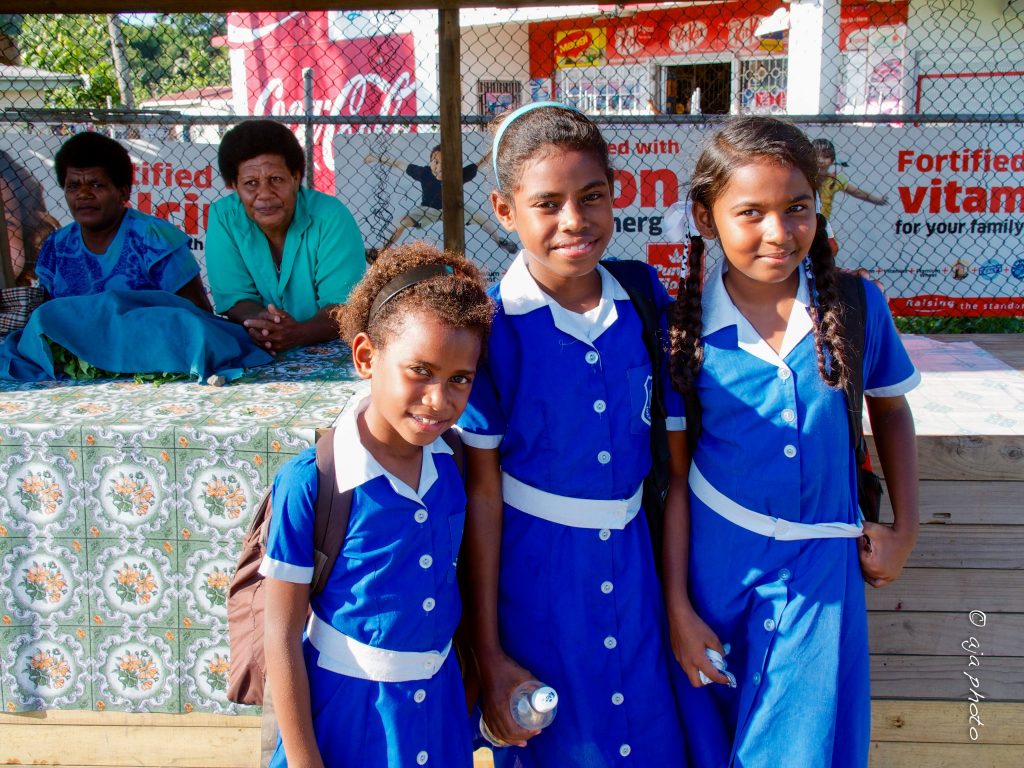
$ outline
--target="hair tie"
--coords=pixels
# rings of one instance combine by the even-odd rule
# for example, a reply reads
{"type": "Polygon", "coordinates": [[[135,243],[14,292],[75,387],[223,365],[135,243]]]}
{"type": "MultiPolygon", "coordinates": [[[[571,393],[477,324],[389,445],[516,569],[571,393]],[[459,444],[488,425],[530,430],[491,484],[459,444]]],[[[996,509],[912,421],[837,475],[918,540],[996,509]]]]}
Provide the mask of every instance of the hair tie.
{"type": "Polygon", "coordinates": [[[676,203],[669,207],[663,218],[663,228],[670,242],[679,242],[702,236],[696,224],[693,212],[693,201],[688,195],[685,200],[676,203]]]}
{"type": "Polygon", "coordinates": [[[387,283],[380,291],[370,307],[367,323],[368,326],[384,305],[404,290],[418,283],[437,277],[454,274],[454,268],[447,264],[425,264],[410,269],[401,273],[387,283]]]}
{"type": "Polygon", "coordinates": [[[536,109],[546,107],[559,108],[583,114],[579,109],[570,105],[554,101],[540,101],[527,104],[520,107],[511,112],[500,124],[492,144],[492,163],[496,186],[500,187],[498,172],[498,154],[501,140],[509,125],[524,114],[536,109]]]}

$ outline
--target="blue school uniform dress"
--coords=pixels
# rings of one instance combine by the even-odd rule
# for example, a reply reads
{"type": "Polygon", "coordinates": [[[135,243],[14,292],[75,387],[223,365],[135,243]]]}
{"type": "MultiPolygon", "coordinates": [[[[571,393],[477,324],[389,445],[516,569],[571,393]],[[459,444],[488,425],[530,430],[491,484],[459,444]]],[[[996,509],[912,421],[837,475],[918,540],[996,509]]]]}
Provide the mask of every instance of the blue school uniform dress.
{"type": "MultiPolygon", "coordinates": [[[[696,383],[702,410],[702,427],[690,472],[691,535],[689,585],[694,608],[731,650],[726,660],[739,685],[734,689],[715,683],[695,690],[679,669],[675,673],[692,764],[701,768],[825,768],[864,768],[868,761],[870,718],[868,648],[864,589],[858,554],[861,519],[856,500],[856,471],[843,392],[828,388],[819,375],[806,278],[801,269],[798,292],[779,355],[774,352],[736,308],[725,289],[721,267],[708,278],[703,297],[704,362],[696,383]]],[[[867,396],[900,396],[915,387],[920,378],[902,346],[880,290],[866,282],[867,312],[863,370],[867,396]]]]}
{"type": "MultiPolygon", "coordinates": [[[[471,767],[472,749],[461,675],[450,642],[461,612],[455,570],[465,517],[465,496],[462,479],[449,448],[440,438],[424,448],[418,491],[384,470],[359,441],[356,419],[369,403],[368,398],[342,416],[334,434],[338,490],[354,489],[346,540],[324,590],[311,598],[312,613],[302,645],[309,680],[314,732],[326,768],[358,768],[421,765],[471,767]]],[[[311,583],[313,574],[313,532],[318,485],[314,449],[308,449],[279,470],[273,488],[273,514],[266,555],[259,571],[265,576],[295,583],[311,583]]],[[[280,739],[270,766],[287,765],[280,739]]]]}
{"type": "MultiPolygon", "coordinates": [[[[523,748],[495,749],[495,765],[528,768],[536,766],[685,766],[680,723],[669,680],[670,660],[660,585],[656,577],[649,534],[640,502],[641,488],[651,462],[649,444],[652,367],[641,339],[641,321],[622,287],[599,265],[603,292],[598,307],[582,315],[565,310],[538,288],[521,253],[493,293],[497,303],[486,363],[479,371],[461,424],[466,445],[500,450],[504,505],[498,604],[499,633],[505,652],[560,694],[556,720],[523,748]]],[[[669,429],[684,428],[680,401],[669,396],[669,429]]],[[[651,280],[663,309],[669,302],[652,269],[651,280]]]]}

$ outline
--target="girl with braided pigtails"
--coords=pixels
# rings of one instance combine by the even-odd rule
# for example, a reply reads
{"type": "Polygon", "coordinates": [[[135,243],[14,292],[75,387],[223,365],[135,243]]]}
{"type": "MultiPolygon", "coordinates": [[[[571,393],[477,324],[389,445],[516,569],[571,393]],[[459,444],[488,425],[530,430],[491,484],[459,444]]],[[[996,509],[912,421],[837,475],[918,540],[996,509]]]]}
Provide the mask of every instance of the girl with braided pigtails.
{"type": "MultiPolygon", "coordinates": [[[[916,449],[912,417],[904,396],[920,379],[899,340],[882,294],[867,280],[863,375],[868,410],[896,521],[892,526],[863,522],[858,509],[855,460],[843,391],[854,357],[843,335],[843,311],[823,219],[815,214],[817,168],[813,146],[795,126],[772,118],[752,117],[733,120],[708,141],[697,163],[690,191],[694,232],[686,280],[671,314],[671,367],[674,386],[700,407],[700,429],[690,462],[688,504],[667,507],[665,526],[665,590],[673,649],[681,669],[676,685],[692,766],[705,767],[865,768],[869,759],[870,711],[867,628],[863,581],[880,588],[897,578],[914,545],[918,521],[916,449]],[[717,238],[725,259],[704,276],[705,241],[717,238]]],[[[697,428],[693,409],[688,407],[688,429],[697,428]]]]}

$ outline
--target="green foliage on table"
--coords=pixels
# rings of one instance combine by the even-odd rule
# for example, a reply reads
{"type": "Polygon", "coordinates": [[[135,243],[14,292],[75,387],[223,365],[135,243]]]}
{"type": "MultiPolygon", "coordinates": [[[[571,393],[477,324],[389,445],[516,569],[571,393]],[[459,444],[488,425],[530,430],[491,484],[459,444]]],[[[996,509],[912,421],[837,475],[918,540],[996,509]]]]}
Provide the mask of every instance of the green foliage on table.
{"type": "Polygon", "coordinates": [[[97,367],[75,355],[65,348],[47,339],[52,353],[55,373],[64,373],[68,378],[78,381],[94,381],[104,379],[120,378],[131,375],[136,383],[151,383],[155,385],[176,381],[185,380],[190,378],[187,374],[164,372],[138,373],[133,374],[110,372],[97,367]]]}

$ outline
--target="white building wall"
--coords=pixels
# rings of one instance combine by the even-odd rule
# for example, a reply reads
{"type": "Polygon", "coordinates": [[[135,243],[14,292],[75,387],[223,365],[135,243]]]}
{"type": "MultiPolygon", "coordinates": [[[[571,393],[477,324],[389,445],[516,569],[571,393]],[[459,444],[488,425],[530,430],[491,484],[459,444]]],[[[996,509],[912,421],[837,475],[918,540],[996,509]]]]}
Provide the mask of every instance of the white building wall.
{"type": "Polygon", "coordinates": [[[1024,90],[1024,76],[994,76],[936,79],[927,75],[1024,71],[1024,12],[1020,10],[1021,3],[1002,0],[909,0],[907,49],[911,60],[907,75],[914,88],[921,83],[920,112],[931,113],[977,112],[982,113],[1019,112],[1021,94],[1024,90]]]}
{"type": "Polygon", "coordinates": [[[530,102],[529,65],[529,37],[528,24],[523,23],[515,26],[505,25],[498,27],[483,26],[463,28],[461,40],[461,70],[463,97],[462,110],[465,115],[481,115],[477,86],[480,81],[515,81],[520,83],[522,96],[520,103],[530,102]]]}

